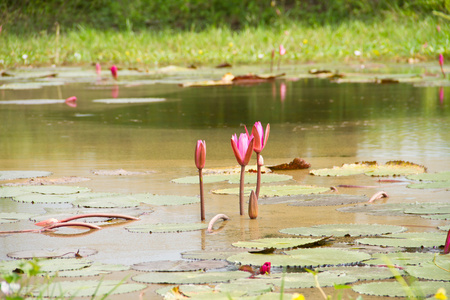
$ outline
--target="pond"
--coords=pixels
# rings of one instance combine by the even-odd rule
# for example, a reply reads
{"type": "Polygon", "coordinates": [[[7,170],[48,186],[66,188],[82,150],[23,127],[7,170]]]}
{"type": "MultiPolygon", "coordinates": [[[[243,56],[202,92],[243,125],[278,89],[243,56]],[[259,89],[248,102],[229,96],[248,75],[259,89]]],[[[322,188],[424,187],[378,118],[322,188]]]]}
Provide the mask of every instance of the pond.
{"type": "MultiPolygon", "coordinates": [[[[338,188],[340,193],[370,197],[378,191],[385,191],[390,197],[377,200],[375,205],[381,203],[448,202],[448,189],[410,189],[404,176],[396,177],[401,182],[378,182],[380,178],[362,175],[331,177],[310,175],[308,171],[364,161],[376,161],[380,164],[395,160],[402,160],[425,166],[429,173],[450,171],[450,106],[445,96],[450,97],[450,86],[421,84],[405,81],[389,84],[350,82],[337,82],[304,74],[313,66],[283,68],[286,75],[273,81],[252,84],[200,87],[181,87],[179,83],[219,78],[228,70],[208,69],[142,73],[124,70],[119,72],[119,80],[116,84],[104,71],[103,78],[98,78],[93,71],[80,68],[21,70],[13,77],[2,77],[0,84],[45,83],[38,88],[16,87],[0,89],[0,170],[32,170],[53,172],[49,179],[68,177],[87,179],[66,185],[86,187],[95,192],[132,194],[145,193],[164,195],[197,196],[199,192],[198,184],[180,184],[170,181],[177,178],[197,175],[194,159],[196,140],[206,140],[206,168],[229,168],[237,165],[230,143],[231,135],[245,132],[243,125],[250,129],[256,121],[270,125],[270,137],[262,153],[265,165],[271,166],[289,162],[298,156],[311,164],[309,169],[278,171],[274,173],[292,176],[291,180],[284,183],[329,187],[343,185],[356,185],[360,188],[338,188]],[[13,103],[17,100],[50,99],[65,99],[71,96],[77,96],[76,107],[61,103],[28,105],[13,103]],[[159,98],[164,100],[150,103],[102,103],[94,99],[159,98]],[[141,173],[128,175],[98,175],[94,171],[119,170],[141,173]],[[56,77],[37,78],[42,74],[59,73],[56,77]]],[[[123,228],[138,222],[118,222],[97,231],[66,229],[53,233],[25,233],[0,236],[0,260],[8,260],[10,252],[40,249],[71,248],[89,248],[99,251],[92,259],[96,262],[129,265],[150,261],[182,259],[181,252],[203,250],[210,251],[230,249],[232,243],[270,237],[283,237],[279,229],[324,224],[384,224],[405,226],[410,232],[438,232],[437,227],[448,225],[448,221],[407,216],[374,215],[361,212],[349,213],[335,210],[342,206],[289,206],[285,204],[260,205],[258,218],[254,220],[239,215],[238,195],[215,195],[212,190],[239,186],[223,182],[205,184],[207,222],[217,214],[226,214],[231,220],[215,224],[222,229],[214,234],[201,231],[144,234],[129,232],[123,228]]],[[[200,221],[200,210],[198,204],[167,206],[142,205],[141,223],[194,223],[200,221]]],[[[1,212],[24,212],[34,214],[45,214],[45,208],[64,209],[73,212],[71,204],[27,204],[3,198],[0,203],[1,212]]],[[[428,70],[429,66],[396,66],[357,71],[363,75],[378,71],[383,76],[392,71],[401,73],[400,78],[409,78],[428,70]]],[[[34,222],[25,220],[1,225],[2,230],[18,230],[34,228],[34,222]]],[[[258,66],[244,69],[230,69],[235,74],[251,71],[263,72],[258,66]]],[[[23,183],[26,179],[0,182],[2,184],[23,183]]],[[[355,73],[355,69],[341,66],[341,70],[355,73]]],[[[148,300],[157,295],[148,291],[148,300]]]]}

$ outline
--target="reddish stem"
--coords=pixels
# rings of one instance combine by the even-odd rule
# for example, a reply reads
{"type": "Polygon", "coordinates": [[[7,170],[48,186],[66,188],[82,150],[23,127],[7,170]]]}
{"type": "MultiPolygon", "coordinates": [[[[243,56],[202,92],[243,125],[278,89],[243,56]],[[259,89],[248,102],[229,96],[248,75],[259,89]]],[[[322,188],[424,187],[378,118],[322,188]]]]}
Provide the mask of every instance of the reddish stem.
{"type": "Polygon", "coordinates": [[[83,214],[70,217],[59,221],[59,223],[64,223],[72,220],[84,218],[97,217],[116,218],[120,218],[128,220],[139,220],[139,218],[131,216],[119,214],[101,213],[93,213],[91,214],[83,214]]]}
{"type": "Polygon", "coordinates": [[[260,188],[261,184],[261,165],[259,164],[260,158],[260,153],[257,153],[257,182],[255,194],[256,194],[256,198],[259,199],[260,188]]]}
{"type": "Polygon", "coordinates": [[[204,195],[203,180],[202,169],[198,169],[199,171],[199,176],[200,194],[201,217],[201,221],[204,221],[205,219],[205,214],[204,199],[204,195]]]}
{"type": "Polygon", "coordinates": [[[245,165],[241,165],[240,183],[239,202],[240,200],[240,215],[244,215],[244,181],[245,169],[245,165]]]}
{"type": "Polygon", "coordinates": [[[57,223],[44,228],[42,229],[47,230],[49,230],[60,227],[77,226],[86,227],[92,229],[100,229],[102,228],[96,225],[82,222],[70,222],[68,223],[57,223]]]}

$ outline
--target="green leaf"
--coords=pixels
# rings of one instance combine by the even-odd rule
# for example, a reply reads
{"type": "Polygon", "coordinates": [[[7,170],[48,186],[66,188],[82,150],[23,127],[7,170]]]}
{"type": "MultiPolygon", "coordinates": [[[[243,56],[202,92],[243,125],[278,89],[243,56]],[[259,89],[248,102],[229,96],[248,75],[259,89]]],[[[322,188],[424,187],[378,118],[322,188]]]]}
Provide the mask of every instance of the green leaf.
{"type": "Polygon", "coordinates": [[[112,208],[123,207],[121,208],[135,207],[139,206],[139,202],[134,197],[130,195],[110,193],[89,193],[81,197],[72,203],[75,206],[91,208],[112,208]]]}
{"type": "MultiPolygon", "coordinates": [[[[284,288],[288,289],[309,288],[316,287],[316,283],[313,275],[308,272],[302,273],[287,273],[283,275],[279,273],[275,274],[271,274],[270,276],[264,275],[257,276],[259,280],[262,279],[267,282],[269,282],[277,286],[281,286],[283,279],[284,281],[284,288]]],[[[318,280],[321,287],[333,286],[336,284],[345,284],[355,282],[358,280],[356,276],[350,276],[342,272],[338,271],[326,271],[322,272],[318,272],[317,275],[318,280]]]]}
{"type": "Polygon", "coordinates": [[[124,228],[131,232],[142,233],[156,233],[173,232],[177,232],[192,231],[206,229],[208,224],[198,223],[165,223],[163,224],[143,224],[131,225],[124,228]]]}
{"type": "Polygon", "coordinates": [[[446,281],[450,282],[450,275],[448,270],[450,270],[450,257],[447,255],[437,256],[435,263],[431,262],[417,266],[407,266],[406,271],[412,276],[422,279],[440,281],[446,281]]]}
{"type": "Polygon", "coordinates": [[[450,189],[450,181],[435,181],[437,182],[420,183],[416,183],[407,185],[408,188],[419,189],[450,189]]]}
{"type": "MultiPolygon", "coordinates": [[[[39,264],[41,272],[55,272],[60,271],[81,269],[89,266],[93,263],[85,259],[67,258],[69,259],[54,259],[40,260],[39,264]]],[[[0,271],[5,272],[10,272],[16,268],[20,268],[23,263],[23,260],[13,260],[11,261],[0,261],[0,271]]],[[[28,268],[31,267],[27,264],[25,264],[24,267],[28,268]]]]}
{"type": "Polygon", "coordinates": [[[201,284],[210,283],[227,282],[241,278],[249,277],[251,273],[240,271],[226,271],[222,272],[151,272],[131,277],[134,281],[148,283],[156,283],[181,284],[201,284]]]}
{"type": "Polygon", "coordinates": [[[132,269],[140,271],[153,272],[163,272],[186,271],[196,271],[212,269],[217,269],[226,267],[229,264],[223,261],[212,260],[194,261],[178,260],[174,261],[166,260],[160,261],[153,261],[141,263],[136,264],[132,265],[132,269]]]}
{"type": "MultiPolygon", "coordinates": [[[[213,175],[203,175],[203,183],[212,183],[226,181],[232,184],[236,184],[240,183],[240,174],[217,174],[213,175]]],[[[261,174],[261,183],[269,183],[285,181],[292,179],[292,176],[287,175],[273,174],[261,174]]],[[[199,176],[188,176],[186,177],[178,178],[171,181],[176,183],[191,184],[199,184],[199,176]]],[[[244,179],[244,184],[256,184],[257,178],[257,174],[251,173],[246,173],[244,179]]]]}
{"type": "Polygon", "coordinates": [[[185,295],[189,297],[193,297],[199,294],[200,294],[213,291],[214,290],[210,287],[205,285],[198,285],[186,284],[188,285],[168,286],[156,290],[156,293],[162,296],[164,296],[168,294],[172,296],[176,296],[175,295],[172,291],[173,287],[178,287],[180,292],[185,295]]]}
{"type": "Polygon", "coordinates": [[[374,238],[365,238],[356,240],[356,242],[363,244],[373,245],[377,245],[393,247],[438,247],[444,245],[446,234],[439,232],[428,232],[425,234],[421,232],[409,232],[405,233],[392,234],[386,237],[374,238]]]}
{"type": "MultiPolygon", "coordinates": [[[[289,185],[277,186],[265,186],[261,187],[260,192],[260,197],[279,196],[293,195],[306,194],[320,193],[325,192],[329,190],[329,188],[321,187],[310,186],[300,185],[289,185]]],[[[217,194],[232,194],[239,195],[239,188],[229,188],[227,189],[212,190],[212,193],[217,194]]],[[[255,187],[249,187],[245,189],[244,194],[249,197],[251,191],[255,187]]]]}
{"type": "Polygon", "coordinates": [[[395,252],[393,253],[374,253],[371,260],[364,261],[365,264],[372,265],[393,265],[397,266],[404,267],[423,264],[431,262],[433,260],[435,253],[425,253],[417,252],[413,253],[409,252],[395,252]]]}
{"type": "Polygon", "coordinates": [[[330,169],[311,170],[310,174],[318,176],[347,176],[361,174],[365,174],[369,176],[396,176],[413,174],[422,173],[426,171],[425,167],[413,163],[401,161],[390,161],[383,165],[379,165],[375,162],[360,162],[352,164],[345,164],[340,167],[336,166],[330,169]]]}
{"type": "Polygon", "coordinates": [[[400,226],[390,225],[368,224],[324,224],[322,225],[316,225],[309,227],[297,227],[293,228],[281,229],[280,232],[282,233],[306,236],[330,236],[341,237],[349,235],[352,236],[361,236],[380,235],[390,233],[396,233],[401,232],[406,230],[406,228],[400,226]]]}
{"type": "Polygon", "coordinates": [[[426,173],[410,175],[407,176],[407,179],[413,180],[428,181],[450,181],[450,171],[444,171],[446,172],[432,173],[426,173]]]}
{"type": "Polygon", "coordinates": [[[303,195],[299,194],[301,195],[296,195],[275,197],[271,197],[263,198],[258,200],[258,204],[264,205],[267,204],[281,204],[285,203],[291,206],[332,206],[348,204],[363,202],[366,202],[370,199],[365,196],[354,195],[338,194],[313,194],[303,195]]]}
{"type": "Polygon", "coordinates": [[[239,253],[248,252],[247,251],[240,249],[232,249],[234,250],[214,251],[210,251],[212,250],[206,251],[201,250],[195,251],[188,251],[181,253],[182,257],[185,259],[206,260],[225,260],[230,256],[235,255],[233,254],[239,253]]]}
{"type": "Polygon", "coordinates": [[[97,263],[93,263],[92,265],[86,268],[81,269],[77,270],[63,271],[57,273],[58,277],[76,277],[97,276],[107,274],[114,272],[129,270],[131,268],[128,266],[117,264],[109,264],[97,263]]]}
{"type": "Polygon", "coordinates": [[[247,295],[258,295],[270,292],[272,292],[274,289],[273,285],[269,283],[256,280],[252,279],[241,279],[235,281],[231,283],[222,283],[216,286],[215,289],[217,291],[228,294],[231,296],[236,297],[247,295]]]}
{"type": "Polygon", "coordinates": [[[337,267],[328,267],[315,269],[319,271],[324,271],[333,272],[341,274],[340,276],[351,276],[356,278],[360,281],[365,280],[377,280],[393,278],[394,276],[390,269],[388,267],[384,267],[356,266],[341,266],[337,267]]]}
{"type": "MultiPolygon", "coordinates": [[[[355,285],[351,288],[358,293],[376,296],[395,297],[406,297],[409,295],[405,292],[405,288],[397,281],[391,282],[374,282],[355,285]]],[[[446,290],[450,290],[450,283],[437,282],[429,281],[415,281],[411,286],[412,291],[421,299],[420,296],[423,293],[424,296],[430,296],[435,294],[439,288],[445,288],[446,290]]]]}
{"type": "Polygon", "coordinates": [[[22,220],[26,220],[32,217],[33,215],[28,213],[24,213],[8,212],[0,212],[0,224],[17,222],[18,221],[22,220]]]}
{"type": "Polygon", "coordinates": [[[42,171],[0,171],[0,181],[7,180],[20,179],[31,178],[42,177],[46,177],[52,175],[52,172],[42,171]]]}
{"type": "Polygon", "coordinates": [[[280,249],[289,249],[310,244],[314,244],[322,239],[300,238],[264,238],[250,241],[240,241],[231,244],[235,247],[255,249],[267,249],[271,248],[280,249]]]}

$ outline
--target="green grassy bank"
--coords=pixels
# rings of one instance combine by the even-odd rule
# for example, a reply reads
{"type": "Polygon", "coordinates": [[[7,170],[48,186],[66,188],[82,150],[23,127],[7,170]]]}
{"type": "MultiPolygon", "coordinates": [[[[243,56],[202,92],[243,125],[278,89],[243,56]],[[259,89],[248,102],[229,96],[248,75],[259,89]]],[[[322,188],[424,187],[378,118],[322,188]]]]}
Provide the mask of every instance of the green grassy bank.
{"type": "Polygon", "coordinates": [[[103,64],[116,64],[123,67],[153,68],[157,66],[174,65],[185,66],[193,64],[197,66],[212,66],[225,62],[232,64],[269,64],[271,57],[271,51],[282,43],[287,50],[286,55],[282,57],[282,64],[291,64],[311,62],[384,61],[397,62],[437,60],[438,53],[443,53],[445,57],[450,57],[450,21],[433,15],[422,18],[403,16],[393,14],[382,19],[367,21],[349,19],[342,22],[318,25],[301,23],[292,21],[272,27],[267,25],[252,27],[248,26],[239,30],[233,30],[227,27],[210,26],[201,31],[173,29],[145,30],[134,31],[130,28],[121,31],[96,29],[79,25],[69,29],[57,26],[52,30],[26,34],[13,33],[3,26],[0,36],[0,69],[22,66],[83,65],[99,62],[103,64]]]}

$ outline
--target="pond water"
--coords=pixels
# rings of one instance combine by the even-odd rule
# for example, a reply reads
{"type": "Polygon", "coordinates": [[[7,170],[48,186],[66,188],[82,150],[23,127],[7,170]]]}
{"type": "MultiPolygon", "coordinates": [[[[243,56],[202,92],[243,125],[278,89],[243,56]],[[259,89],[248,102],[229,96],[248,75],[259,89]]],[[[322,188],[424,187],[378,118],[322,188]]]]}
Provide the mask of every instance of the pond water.
{"type": "MultiPolygon", "coordinates": [[[[286,76],[275,81],[257,84],[193,88],[181,88],[178,82],[208,79],[207,72],[168,73],[151,76],[135,74],[120,77],[121,81],[130,80],[128,84],[113,84],[109,78],[99,82],[96,77],[67,81],[64,85],[44,86],[40,89],[0,90],[0,101],[36,99],[64,99],[71,96],[78,97],[76,108],[63,103],[36,105],[0,104],[0,170],[37,170],[54,172],[50,178],[69,176],[87,177],[92,180],[71,184],[90,188],[96,192],[145,193],[194,196],[199,194],[198,186],[171,183],[171,179],[197,174],[194,162],[194,149],[198,139],[206,140],[207,149],[206,168],[233,167],[236,163],[230,144],[231,134],[244,132],[243,124],[250,128],[256,120],[271,126],[268,144],[262,153],[266,165],[286,163],[299,156],[312,164],[311,169],[329,168],[359,161],[375,161],[382,163],[392,160],[405,160],[427,167],[428,172],[448,171],[450,167],[450,107],[449,100],[440,98],[440,88],[435,86],[416,86],[412,84],[336,83],[325,79],[297,77],[305,70],[288,69],[286,76]],[[136,104],[114,104],[96,103],[94,99],[116,98],[166,98],[163,102],[136,104]],[[153,171],[147,175],[109,176],[93,175],[92,170],[153,171]]],[[[239,216],[238,196],[212,194],[209,190],[230,187],[228,183],[206,184],[206,220],[222,212],[231,218],[217,234],[208,234],[203,231],[157,234],[128,233],[122,223],[87,234],[71,231],[66,234],[36,234],[4,235],[0,237],[0,259],[8,259],[6,254],[13,251],[65,247],[85,247],[99,250],[93,259],[98,262],[129,264],[157,260],[179,260],[183,251],[229,249],[232,242],[281,235],[278,231],[283,228],[337,223],[390,224],[407,226],[409,231],[437,231],[436,227],[447,223],[414,217],[375,216],[362,213],[344,213],[336,211],[336,206],[296,207],[282,205],[260,205],[258,219],[252,221],[246,216],[239,216]]],[[[370,196],[378,191],[384,190],[390,197],[379,202],[447,201],[448,190],[414,190],[406,188],[405,183],[378,183],[378,179],[363,175],[339,177],[318,177],[309,175],[309,170],[295,170],[276,173],[292,175],[295,183],[328,187],[343,184],[379,186],[375,188],[342,189],[342,193],[370,196]]],[[[199,205],[146,207],[142,222],[154,223],[175,222],[199,222],[199,205]]],[[[46,206],[64,208],[70,205],[32,205],[1,199],[1,211],[43,213],[46,206]]],[[[35,226],[29,220],[0,226],[5,230],[29,229],[35,226]]],[[[210,70],[214,79],[220,78],[222,70],[210,70]]],[[[450,96],[450,87],[442,87],[444,94],[450,96]]],[[[3,84],[13,80],[6,78],[3,84]]]]}

